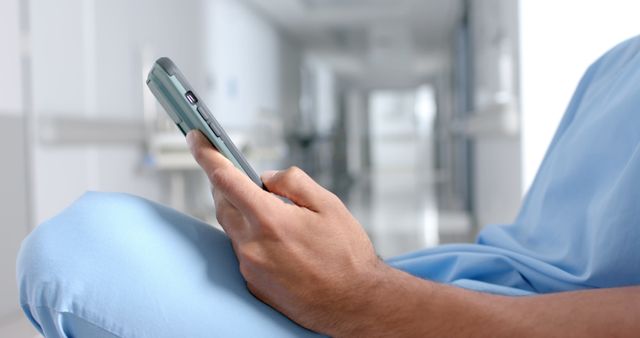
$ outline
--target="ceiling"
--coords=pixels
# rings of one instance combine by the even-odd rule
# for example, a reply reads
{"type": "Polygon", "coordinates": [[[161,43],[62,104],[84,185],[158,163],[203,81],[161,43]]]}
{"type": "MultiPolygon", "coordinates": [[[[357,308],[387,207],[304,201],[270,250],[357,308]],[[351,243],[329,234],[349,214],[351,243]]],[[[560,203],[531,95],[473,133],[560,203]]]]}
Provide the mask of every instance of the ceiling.
{"type": "Polygon", "coordinates": [[[393,77],[406,79],[420,75],[439,67],[437,63],[449,53],[454,28],[460,17],[462,10],[461,0],[243,0],[248,4],[267,17],[291,37],[307,49],[332,60],[341,72],[358,76],[367,76],[367,81],[372,82],[371,76],[389,81],[393,77]]]}

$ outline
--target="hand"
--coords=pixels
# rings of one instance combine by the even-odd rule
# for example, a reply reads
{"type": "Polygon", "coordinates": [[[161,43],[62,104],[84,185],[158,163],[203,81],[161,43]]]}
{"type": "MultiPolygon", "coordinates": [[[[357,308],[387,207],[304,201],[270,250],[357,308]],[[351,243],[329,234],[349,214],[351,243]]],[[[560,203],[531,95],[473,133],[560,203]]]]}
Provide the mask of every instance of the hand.
{"type": "Polygon", "coordinates": [[[475,292],[431,282],[388,267],[377,258],[366,234],[338,198],[317,184],[298,168],[268,173],[261,178],[271,193],[261,189],[216,151],[200,132],[190,132],[187,138],[193,155],[206,172],[214,188],[217,217],[231,240],[249,289],[257,297],[305,327],[332,336],[393,337],[481,337],[578,336],[583,337],[622,336],[636,337],[640,331],[639,317],[640,287],[619,288],[566,292],[530,297],[507,297],[475,292]],[[287,204],[273,195],[288,197],[295,205],[287,204]]]}
{"type": "Polygon", "coordinates": [[[369,239],[360,225],[336,196],[319,185],[301,170],[294,167],[284,171],[269,172],[262,175],[262,180],[269,192],[262,190],[214,148],[200,132],[189,132],[187,139],[193,156],[206,173],[213,187],[217,219],[230,238],[239,261],[240,269],[250,291],[258,298],[307,328],[329,334],[343,333],[347,320],[367,306],[363,301],[371,297],[370,293],[379,281],[382,271],[388,268],[377,257],[369,239]],[[274,195],[287,198],[295,204],[287,204],[274,195]]]}

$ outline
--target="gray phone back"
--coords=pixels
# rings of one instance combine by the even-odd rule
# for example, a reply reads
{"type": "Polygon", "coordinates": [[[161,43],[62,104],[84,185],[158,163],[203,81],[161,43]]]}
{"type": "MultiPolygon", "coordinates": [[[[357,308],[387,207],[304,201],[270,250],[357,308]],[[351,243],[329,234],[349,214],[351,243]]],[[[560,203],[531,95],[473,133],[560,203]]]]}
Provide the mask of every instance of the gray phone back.
{"type": "Polygon", "coordinates": [[[245,159],[199,97],[189,84],[184,76],[177,67],[169,58],[164,57],[157,60],[148,75],[147,84],[151,91],[184,135],[193,129],[198,129],[208,138],[212,145],[216,148],[238,168],[244,172],[251,180],[264,189],[262,181],[245,159]]]}

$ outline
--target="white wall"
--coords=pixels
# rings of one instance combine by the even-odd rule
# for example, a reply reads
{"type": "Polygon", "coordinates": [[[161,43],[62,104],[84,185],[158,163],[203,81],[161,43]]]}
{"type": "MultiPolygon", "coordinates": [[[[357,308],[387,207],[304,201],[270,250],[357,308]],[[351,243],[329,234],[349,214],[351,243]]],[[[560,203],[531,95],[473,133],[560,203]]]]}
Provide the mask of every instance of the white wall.
{"type": "Polygon", "coordinates": [[[0,1],[0,155],[3,159],[0,166],[0,214],[2,218],[0,225],[0,332],[2,332],[2,325],[6,323],[6,318],[19,312],[18,294],[15,277],[15,264],[17,252],[21,241],[28,232],[27,185],[27,171],[25,151],[24,116],[22,104],[21,55],[20,45],[19,6],[18,0],[0,1]]]}
{"type": "Polygon", "coordinates": [[[145,151],[142,143],[93,143],[89,140],[66,144],[43,141],[41,123],[51,117],[111,119],[140,124],[143,120],[143,93],[147,91],[144,81],[150,62],[161,56],[171,57],[200,92],[216,93],[214,105],[221,105],[222,119],[231,126],[252,127],[260,111],[270,111],[290,117],[298,107],[300,51],[267,22],[235,1],[207,1],[207,11],[202,0],[159,1],[151,0],[67,0],[55,1],[34,0],[27,3],[30,36],[27,44],[31,66],[30,78],[22,79],[18,0],[0,1],[0,143],[0,155],[13,159],[0,165],[0,211],[3,221],[0,225],[0,320],[6,314],[17,309],[17,291],[15,285],[15,255],[21,240],[28,231],[28,212],[32,212],[33,226],[53,216],[89,189],[128,192],[165,202],[165,177],[143,166],[145,151]],[[29,135],[24,135],[23,80],[31,86],[32,108],[28,115],[37,122],[29,135]],[[222,85],[215,92],[216,84],[235,82],[237,87],[232,96],[222,85]],[[27,187],[32,187],[33,209],[28,211],[27,187]],[[31,152],[31,168],[27,168],[27,157],[31,152]]]}
{"type": "Polygon", "coordinates": [[[283,166],[286,155],[285,132],[292,129],[299,108],[301,49],[295,42],[287,37],[275,26],[252,8],[237,0],[213,0],[205,2],[206,28],[205,44],[206,48],[206,63],[208,86],[203,92],[215,116],[225,128],[234,141],[241,149],[255,170],[259,172],[283,166]]]}
{"type": "Polygon", "coordinates": [[[516,10],[517,1],[486,0],[471,3],[471,37],[473,46],[473,96],[474,118],[487,123],[490,131],[476,135],[473,141],[473,183],[473,200],[476,222],[481,227],[488,224],[513,222],[520,207],[521,193],[520,139],[518,131],[502,130],[497,120],[490,118],[503,111],[518,115],[516,108],[517,92],[515,86],[516,81],[517,25],[516,10]]]}
{"type": "MultiPolygon", "coordinates": [[[[58,2],[35,0],[29,4],[31,25],[33,107],[38,120],[53,116],[70,116],[121,120],[139,123],[143,121],[143,103],[144,79],[150,65],[144,63],[163,55],[172,58],[203,96],[228,130],[250,131],[263,116],[291,116],[297,107],[300,50],[282,35],[267,21],[237,1],[227,0],[202,1],[198,0],[179,1],[127,0],[102,1],[92,0],[62,0],[58,2]]],[[[143,166],[144,149],[142,144],[106,144],[98,145],[81,142],[74,144],[44,144],[39,141],[41,130],[35,130],[34,187],[36,223],[51,217],[88,189],[130,192],[163,202],[170,200],[165,196],[166,181],[159,175],[143,166]]],[[[282,123],[283,117],[271,119],[282,123]]]]}
{"type": "MultiPolygon", "coordinates": [[[[166,55],[174,59],[196,86],[204,86],[203,51],[199,48],[202,32],[200,4],[199,0],[158,2],[149,0],[127,1],[66,0],[55,2],[37,0],[30,2],[32,61],[33,108],[38,120],[48,116],[61,116],[92,117],[142,121],[142,95],[144,84],[143,54],[147,51],[152,58],[166,55]]],[[[161,183],[156,175],[142,167],[144,151],[142,144],[120,144],[102,145],[80,144],[62,145],[42,144],[39,140],[39,130],[35,130],[34,187],[36,223],[54,215],[88,189],[126,191],[158,200],[162,199],[161,183]]]]}
{"type": "Polygon", "coordinates": [[[281,60],[295,52],[295,47],[270,23],[237,0],[215,0],[205,2],[207,17],[207,53],[206,62],[210,73],[209,78],[213,85],[207,93],[216,116],[226,129],[245,130],[251,128],[260,111],[283,112],[283,91],[295,88],[287,87],[287,82],[281,80],[286,67],[296,68],[295,57],[292,65],[283,65],[281,60]]]}
{"type": "Polygon", "coordinates": [[[22,83],[20,75],[21,70],[20,61],[20,43],[19,24],[18,20],[19,16],[18,0],[9,0],[0,2],[0,75],[0,110],[0,114],[21,114],[22,108],[22,83]]]}
{"type": "Polygon", "coordinates": [[[620,0],[534,0],[536,1],[520,1],[521,85],[522,119],[523,185],[526,191],[531,183],[573,92],[580,78],[588,66],[607,50],[623,40],[640,33],[638,18],[640,11],[640,3],[636,1],[620,0]]]}

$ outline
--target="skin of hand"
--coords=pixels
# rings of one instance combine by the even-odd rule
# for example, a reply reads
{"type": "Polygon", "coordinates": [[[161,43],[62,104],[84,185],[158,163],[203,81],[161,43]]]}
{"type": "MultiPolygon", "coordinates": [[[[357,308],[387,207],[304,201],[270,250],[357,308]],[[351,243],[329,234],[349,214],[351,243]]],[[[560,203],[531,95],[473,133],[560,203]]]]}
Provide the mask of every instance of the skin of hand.
{"type": "Polygon", "coordinates": [[[264,173],[262,180],[269,192],[262,190],[214,148],[200,132],[190,132],[187,137],[191,152],[206,173],[215,190],[216,216],[230,238],[249,290],[258,298],[303,326],[315,331],[337,337],[640,337],[640,290],[638,286],[577,291],[525,297],[507,297],[476,292],[431,282],[392,268],[379,260],[365,232],[337,197],[316,183],[300,169],[292,168],[284,171],[264,173]],[[275,195],[288,198],[293,204],[286,203],[275,195]]]}
{"type": "Polygon", "coordinates": [[[283,171],[264,173],[261,178],[269,193],[260,188],[210,145],[209,141],[199,132],[190,132],[187,138],[194,157],[207,174],[215,190],[214,197],[217,219],[230,238],[239,261],[240,269],[250,291],[257,297],[305,327],[315,330],[335,334],[329,329],[362,307],[361,295],[371,291],[377,282],[378,272],[386,267],[376,255],[370,240],[361,226],[337,197],[316,183],[300,169],[294,167],[283,171]],[[286,203],[275,195],[289,199],[293,204],[286,203]]]}

